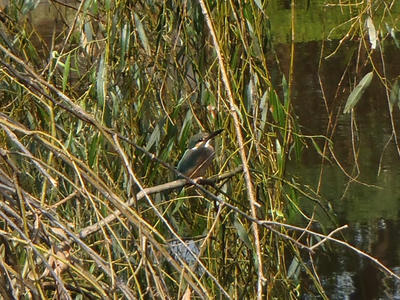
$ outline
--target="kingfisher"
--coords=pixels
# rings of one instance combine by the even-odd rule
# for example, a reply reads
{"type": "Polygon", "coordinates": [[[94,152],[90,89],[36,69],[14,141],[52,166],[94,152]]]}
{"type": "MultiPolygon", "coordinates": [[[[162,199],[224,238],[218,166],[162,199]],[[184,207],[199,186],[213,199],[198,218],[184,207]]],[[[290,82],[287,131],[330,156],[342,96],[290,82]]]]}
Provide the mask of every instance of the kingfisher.
{"type": "Polygon", "coordinates": [[[200,177],[205,175],[206,171],[211,164],[215,154],[214,148],[211,144],[211,140],[218,135],[224,130],[222,128],[211,133],[202,132],[192,137],[189,141],[188,148],[179,162],[177,166],[177,170],[186,176],[190,178],[195,178],[200,177]]]}

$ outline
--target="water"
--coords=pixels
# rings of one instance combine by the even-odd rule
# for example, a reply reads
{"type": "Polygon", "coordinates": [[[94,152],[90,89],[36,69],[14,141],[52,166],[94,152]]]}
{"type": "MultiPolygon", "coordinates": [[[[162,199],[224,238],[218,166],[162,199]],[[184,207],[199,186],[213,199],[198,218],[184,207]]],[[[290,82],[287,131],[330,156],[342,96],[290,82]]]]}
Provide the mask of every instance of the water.
{"type": "MultiPolygon", "coordinates": [[[[313,148],[312,143],[305,151],[301,162],[290,162],[289,172],[317,190],[319,180],[321,181],[320,195],[332,205],[340,226],[346,224],[350,227],[343,232],[347,242],[374,257],[399,275],[400,261],[399,236],[400,228],[400,158],[393,141],[390,141],[392,130],[384,88],[376,77],[366,93],[357,106],[354,116],[357,126],[355,143],[358,153],[357,163],[359,170],[358,182],[354,182],[343,172],[342,168],[349,174],[357,174],[352,146],[351,114],[341,114],[347,97],[348,83],[343,84],[343,90],[336,99],[332,99],[343,71],[340,55],[330,58],[329,67],[323,68],[320,74],[327,97],[329,110],[338,121],[332,138],[334,152],[341,167],[333,161],[330,155],[331,163],[325,161],[321,178],[321,157],[313,148]]],[[[375,264],[343,246],[334,245],[331,254],[318,254],[314,256],[318,273],[328,296],[332,299],[400,299],[400,282],[390,277],[379,269],[375,264]]],[[[321,43],[310,42],[296,45],[296,62],[293,104],[304,134],[310,135],[325,134],[329,116],[325,107],[318,78],[318,58],[314,54],[320,52],[321,43]]],[[[387,73],[399,75],[400,69],[398,62],[387,66],[387,73]]],[[[302,199],[303,207],[311,213],[314,207],[307,199],[302,199]]],[[[393,54],[398,52],[394,45],[388,45],[388,52],[393,54]]],[[[399,124],[399,112],[395,109],[394,118],[395,124],[399,124]]],[[[391,58],[386,55],[385,60],[396,62],[395,57],[391,58]]],[[[333,226],[326,221],[326,226],[333,226]]],[[[351,48],[351,44],[343,47],[351,48]]]]}

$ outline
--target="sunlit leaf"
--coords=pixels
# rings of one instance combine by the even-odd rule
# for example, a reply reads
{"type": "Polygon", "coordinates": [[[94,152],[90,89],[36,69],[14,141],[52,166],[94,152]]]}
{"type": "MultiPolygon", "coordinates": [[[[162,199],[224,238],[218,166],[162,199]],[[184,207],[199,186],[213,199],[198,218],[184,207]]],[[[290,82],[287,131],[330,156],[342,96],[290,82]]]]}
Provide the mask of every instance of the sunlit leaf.
{"type": "Polygon", "coordinates": [[[368,72],[363,78],[355,88],[350,94],[347,100],[343,113],[347,113],[351,111],[351,109],[355,107],[355,106],[358,102],[368,86],[369,86],[372,80],[373,76],[373,72],[368,72]]]}
{"type": "Polygon", "coordinates": [[[130,27],[128,23],[125,23],[122,28],[121,37],[121,56],[120,54],[121,60],[121,64],[120,62],[122,69],[125,65],[125,59],[129,48],[130,36],[130,27]]]}
{"type": "Polygon", "coordinates": [[[275,143],[276,148],[276,152],[277,158],[278,166],[281,167],[283,163],[283,157],[282,148],[278,138],[276,138],[275,143]]]}
{"type": "Polygon", "coordinates": [[[250,34],[253,35],[254,35],[254,31],[253,27],[248,19],[246,20],[247,22],[246,21],[248,28],[250,34]]]}
{"type": "Polygon", "coordinates": [[[377,38],[377,33],[375,27],[371,18],[371,17],[368,16],[366,20],[366,26],[368,30],[369,40],[371,45],[371,49],[375,49],[376,48],[377,38]]]}
{"type": "Polygon", "coordinates": [[[263,7],[261,1],[260,0],[256,0],[254,1],[258,8],[262,11],[263,11],[263,7]]]}
{"type": "Polygon", "coordinates": [[[97,97],[98,103],[100,107],[103,107],[105,99],[105,84],[106,68],[104,59],[104,55],[102,55],[100,60],[99,67],[97,75],[97,80],[96,84],[97,90],[97,97]]]}
{"type": "Polygon", "coordinates": [[[246,108],[247,113],[250,113],[253,105],[253,80],[250,80],[247,85],[245,91],[245,95],[244,100],[246,108]]]}

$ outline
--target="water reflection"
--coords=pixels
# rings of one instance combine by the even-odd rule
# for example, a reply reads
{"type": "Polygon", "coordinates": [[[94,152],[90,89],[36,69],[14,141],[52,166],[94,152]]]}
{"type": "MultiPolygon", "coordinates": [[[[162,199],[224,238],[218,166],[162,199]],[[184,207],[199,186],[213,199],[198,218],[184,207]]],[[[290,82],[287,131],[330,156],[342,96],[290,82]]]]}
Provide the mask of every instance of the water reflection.
{"type": "MultiPolygon", "coordinates": [[[[323,168],[320,194],[332,204],[340,225],[348,224],[349,228],[345,234],[346,240],[351,244],[371,255],[391,269],[398,272],[400,264],[399,238],[400,194],[400,159],[392,140],[388,145],[392,132],[385,91],[376,77],[357,107],[355,117],[357,125],[356,143],[358,151],[358,162],[360,173],[357,179],[362,183],[353,182],[349,184],[350,180],[336,164],[327,163],[323,168]]],[[[295,72],[295,87],[293,103],[304,133],[309,135],[326,134],[330,111],[335,118],[336,126],[332,137],[336,157],[348,174],[355,174],[351,129],[351,116],[342,114],[343,106],[346,100],[348,85],[343,85],[338,97],[334,98],[343,70],[343,58],[339,55],[331,58],[325,67],[319,73],[326,98],[329,103],[325,103],[322,97],[321,87],[318,76],[318,57],[314,54],[320,52],[321,43],[310,42],[296,45],[297,62],[295,72]]],[[[317,267],[321,281],[330,299],[400,299],[399,282],[383,273],[374,263],[341,246],[334,246],[330,256],[318,256],[317,267]]],[[[291,161],[289,169],[292,174],[299,177],[304,183],[317,188],[321,167],[321,158],[312,148],[312,144],[306,151],[300,163],[291,161]]],[[[400,67],[398,63],[388,66],[389,74],[400,74],[400,67]]],[[[311,213],[315,206],[304,199],[300,199],[304,209],[311,213]]],[[[386,53],[397,53],[391,46],[386,53]]],[[[307,293],[303,298],[308,299],[312,293],[307,293]]],[[[353,45],[347,45],[344,49],[351,49],[353,45]]],[[[397,113],[395,123],[399,122],[397,113]]]]}

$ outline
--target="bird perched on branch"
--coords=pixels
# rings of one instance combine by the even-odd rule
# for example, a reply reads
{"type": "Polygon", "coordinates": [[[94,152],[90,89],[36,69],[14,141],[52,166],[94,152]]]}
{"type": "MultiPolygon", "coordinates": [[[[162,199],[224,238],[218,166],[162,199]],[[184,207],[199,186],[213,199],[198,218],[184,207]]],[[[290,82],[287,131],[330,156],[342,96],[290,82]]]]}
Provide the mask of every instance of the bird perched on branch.
{"type": "Polygon", "coordinates": [[[189,142],[188,148],[179,162],[177,166],[177,170],[182,173],[186,176],[191,178],[195,178],[200,177],[205,175],[206,171],[211,164],[215,154],[214,148],[211,144],[211,140],[223,131],[223,129],[219,129],[209,134],[204,132],[197,134],[190,139],[189,142]]]}

